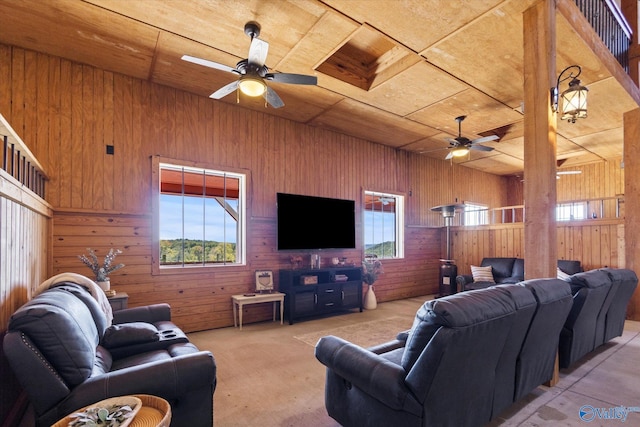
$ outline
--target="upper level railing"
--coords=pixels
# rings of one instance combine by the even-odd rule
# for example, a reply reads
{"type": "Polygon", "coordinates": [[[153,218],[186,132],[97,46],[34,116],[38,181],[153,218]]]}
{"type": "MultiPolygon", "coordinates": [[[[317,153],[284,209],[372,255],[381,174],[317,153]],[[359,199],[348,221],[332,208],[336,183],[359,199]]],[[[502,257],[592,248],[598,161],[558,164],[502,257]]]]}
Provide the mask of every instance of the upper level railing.
{"type": "Polygon", "coordinates": [[[629,51],[632,34],[632,30],[622,13],[620,9],[614,0],[575,0],[576,4],[596,32],[626,72],[629,73],[629,51]]]}
{"type": "Polygon", "coordinates": [[[2,115],[0,115],[0,137],[2,141],[0,168],[6,172],[36,194],[43,199],[45,198],[45,185],[48,178],[41,165],[33,155],[25,144],[12,128],[2,115]]]}
{"type": "MultiPolygon", "coordinates": [[[[624,196],[620,195],[611,197],[587,199],[559,201],[556,206],[556,218],[557,222],[590,220],[597,219],[618,219],[624,217],[624,196]]],[[[503,207],[466,210],[456,214],[451,225],[458,226],[471,226],[518,223],[525,221],[525,209],[523,204],[503,207]]]]}

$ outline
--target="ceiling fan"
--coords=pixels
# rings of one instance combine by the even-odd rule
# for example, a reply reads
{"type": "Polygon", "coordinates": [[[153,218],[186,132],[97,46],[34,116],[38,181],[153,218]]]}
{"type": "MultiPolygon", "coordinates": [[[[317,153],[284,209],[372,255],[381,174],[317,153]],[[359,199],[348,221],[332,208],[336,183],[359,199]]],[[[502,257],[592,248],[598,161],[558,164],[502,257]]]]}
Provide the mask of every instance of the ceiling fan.
{"type": "Polygon", "coordinates": [[[454,139],[450,138],[446,138],[450,145],[448,148],[451,150],[444,159],[448,160],[454,157],[461,157],[468,154],[469,150],[488,151],[494,150],[494,148],[480,145],[479,144],[499,139],[498,135],[492,135],[471,140],[461,135],[461,124],[467,116],[459,116],[454,119],[458,122],[459,135],[454,139]]]}
{"type": "Polygon", "coordinates": [[[230,72],[238,75],[239,79],[222,87],[209,96],[218,100],[239,89],[248,96],[263,96],[268,104],[277,109],[285,105],[276,92],[266,84],[266,80],[282,83],[304,85],[317,85],[317,76],[285,73],[269,73],[269,69],[265,64],[269,46],[267,42],[258,38],[261,26],[256,22],[251,21],[245,24],[244,31],[251,39],[248,57],[238,62],[234,68],[229,66],[204,59],[187,55],[182,55],[182,60],[219,70],[230,72]]]}

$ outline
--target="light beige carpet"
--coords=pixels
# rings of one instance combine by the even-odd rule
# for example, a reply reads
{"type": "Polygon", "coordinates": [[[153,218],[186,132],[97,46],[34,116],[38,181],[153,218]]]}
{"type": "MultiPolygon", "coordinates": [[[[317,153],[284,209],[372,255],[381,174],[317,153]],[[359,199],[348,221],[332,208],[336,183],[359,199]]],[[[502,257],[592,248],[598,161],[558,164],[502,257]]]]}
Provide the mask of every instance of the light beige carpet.
{"type": "Polygon", "coordinates": [[[395,316],[382,319],[355,323],[350,325],[317,331],[294,336],[294,338],[305,343],[315,347],[316,344],[321,337],[329,335],[333,335],[344,339],[365,348],[386,342],[394,339],[399,332],[407,330],[411,327],[413,321],[405,318],[395,316]]]}

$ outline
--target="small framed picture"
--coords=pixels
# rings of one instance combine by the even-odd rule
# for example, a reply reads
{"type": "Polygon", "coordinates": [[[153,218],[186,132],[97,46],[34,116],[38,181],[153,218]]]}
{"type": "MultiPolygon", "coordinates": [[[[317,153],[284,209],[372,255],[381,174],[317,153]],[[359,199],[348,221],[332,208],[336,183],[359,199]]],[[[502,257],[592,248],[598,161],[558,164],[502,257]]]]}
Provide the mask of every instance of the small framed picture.
{"type": "Polygon", "coordinates": [[[272,271],[260,270],[255,272],[256,284],[256,292],[271,292],[274,287],[273,279],[273,275],[272,271]]]}

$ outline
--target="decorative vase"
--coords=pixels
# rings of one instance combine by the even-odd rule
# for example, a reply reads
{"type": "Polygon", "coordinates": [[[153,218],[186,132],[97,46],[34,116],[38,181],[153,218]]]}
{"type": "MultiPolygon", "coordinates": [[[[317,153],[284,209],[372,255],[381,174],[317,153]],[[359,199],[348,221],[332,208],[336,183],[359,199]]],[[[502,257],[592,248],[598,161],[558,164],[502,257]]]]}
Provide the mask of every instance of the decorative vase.
{"type": "Polygon", "coordinates": [[[372,310],[377,308],[377,300],[374,292],[373,285],[368,285],[368,289],[365,295],[364,302],[364,308],[368,310],[372,310]]]}
{"type": "Polygon", "coordinates": [[[102,290],[105,291],[105,292],[110,290],[110,280],[108,277],[106,280],[102,281],[98,281],[97,283],[102,290]]]}

